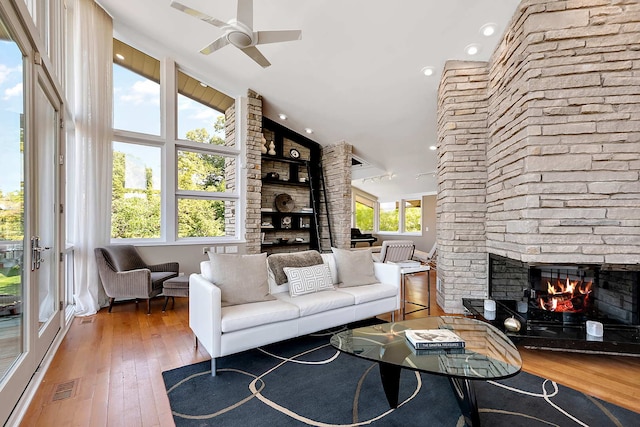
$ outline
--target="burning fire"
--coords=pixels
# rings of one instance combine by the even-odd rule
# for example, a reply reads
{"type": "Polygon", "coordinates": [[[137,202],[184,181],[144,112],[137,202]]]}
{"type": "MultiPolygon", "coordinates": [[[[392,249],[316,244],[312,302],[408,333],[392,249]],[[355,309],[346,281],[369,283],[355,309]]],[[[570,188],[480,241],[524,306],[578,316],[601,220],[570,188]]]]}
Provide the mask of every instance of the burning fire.
{"type": "Polygon", "coordinates": [[[538,303],[541,308],[548,311],[561,312],[580,312],[586,309],[591,295],[592,282],[572,281],[567,278],[565,283],[559,280],[553,285],[547,281],[547,295],[538,297],[538,303]]]}

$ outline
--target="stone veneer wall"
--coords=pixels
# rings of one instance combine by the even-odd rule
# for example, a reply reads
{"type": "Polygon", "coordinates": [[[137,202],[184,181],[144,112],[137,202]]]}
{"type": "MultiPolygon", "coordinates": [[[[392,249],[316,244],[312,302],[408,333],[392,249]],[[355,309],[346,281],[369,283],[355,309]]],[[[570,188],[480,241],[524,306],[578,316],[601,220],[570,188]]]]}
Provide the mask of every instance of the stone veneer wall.
{"type": "MultiPolygon", "coordinates": [[[[486,93],[467,75],[468,81],[457,81],[464,65],[449,63],[444,73],[439,95],[439,187],[444,193],[438,199],[438,231],[440,289],[437,300],[446,311],[460,311],[459,296],[480,296],[486,277],[486,266],[471,277],[473,269],[483,266],[479,258],[483,242],[470,245],[464,229],[456,232],[453,227],[469,227],[476,234],[484,227],[487,251],[524,262],[551,263],[638,264],[640,257],[640,5],[637,0],[523,0],[488,65],[489,77],[486,93]],[[470,170],[465,183],[461,152],[482,153],[478,139],[486,131],[486,168],[483,172],[480,159],[470,170]],[[475,114],[483,108],[483,97],[487,105],[486,129],[482,129],[481,117],[466,131],[467,137],[456,133],[465,114],[475,114]],[[486,224],[471,227],[474,212],[480,217],[480,205],[486,202],[486,224]],[[476,192],[463,193],[459,183],[474,187],[476,192]],[[476,198],[478,206],[470,206],[463,198],[476,198]],[[482,187],[486,188],[486,201],[482,199],[482,187]]],[[[471,63],[465,70],[476,69],[482,75],[481,64],[471,63]]]]}
{"type": "Polygon", "coordinates": [[[556,1],[526,0],[522,4],[491,63],[489,124],[492,136],[487,153],[488,174],[487,193],[487,245],[490,252],[527,262],[560,263],[639,263],[640,257],[640,4],[637,0],[590,0],[556,1]]]}
{"type": "Polygon", "coordinates": [[[483,62],[471,62],[449,61],[445,66],[439,90],[438,129],[438,189],[436,213],[437,217],[438,283],[437,302],[446,312],[458,312],[463,311],[461,297],[486,297],[487,269],[486,240],[485,233],[486,207],[485,203],[487,170],[485,153],[488,139],[487,118],[487,93],[488,75],[487,64],[483,62]]]}
{"type": "Polygon", "coordinates": [[[260,253],[261,235],[260,227],[261,223],[261,193],[262,189],[261,174],[262,107],[262,96],[249,89],[247,99],[246,159],[247,180],[246,185],[246,253],[251,254],[255,254],[260,253]]]}
{"type": "MultiPolygon", "coordinates": [[[[343,248],[350,248],[351,208],[351,168],[352,146],[343,142],[335,145],[322,147],[322,164],[329,207],[329,213],[334,247],[343,248]]],[[[321,246],[324,251],[330,251],[330,245],[326,224],[321,224],[321,246]]],[[[324,203],[321,203],[322,219],[326,218],[324,211],[324,203]]]]}

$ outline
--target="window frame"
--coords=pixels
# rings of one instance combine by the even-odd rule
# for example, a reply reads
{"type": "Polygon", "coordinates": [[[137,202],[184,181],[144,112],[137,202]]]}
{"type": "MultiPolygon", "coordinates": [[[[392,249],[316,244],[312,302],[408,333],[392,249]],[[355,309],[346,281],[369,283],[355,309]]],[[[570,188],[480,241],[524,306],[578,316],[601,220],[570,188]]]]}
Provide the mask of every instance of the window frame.
{"type": "Polygon", "coordinates": [[[352,210],[351,221],[352,227],[357,227],[356,220],[356,199],[359,198],[371,201],[374,207],[374,230],[365,230],[381,235],[394,235],[417,236],[422,236],[424,231],[424,210],[423,199],[424,195],[415,195],[411,197],[405,197],[394,200],[389,200],[381,201],[373,196],[360,190],[352,186],[352,210]],[[380,231],[380,205],[385,202],[392,203],[398,203],[398,231],[380,231]],[[415,200],[419,200],[421,212],[420,221],[420,232],[410,232],[406,231],[406,215],[405,208],[406,203],[415,200]]]}
{"type": "MultiPolygon", "coordinates": [[[[241,141],[237,137],[233,146],[206,144],[178,138],[177,129],[178,88],[177,83],[178,71],[194,78],[194,74],[177,65],[172,58],[164,58],[160,61],[160,136],[113,128],[112,141],[159,147],[161,151],[161,211],[160,238],[156,239],[135,238],[135,239],[109,237],[112,244],[133,244],[141,246],[149,245],[153,246],[183,244],[242,243],[245,230],[242,212],[244,207],[242,197],[244,184],[241,173],[243,163],[241,156],[243,151],[241,141]],[[181,149],[214,155],[220,155],[235,159],[235,179],[233,191],[219,192],[209,192],[178,189],[177,152],[181,149]],[[178,200],[185,197],[210,200],[233,201],[235,205],[235,225],[233,235],[227,236],[195,237],[178,238],[178,200]]],[[[139,73],[141,78],[148,78],[139,73]]],[[[237,99],[232,103],[237,106],[237,99]]],[[[209,82],[200,80],[210,86],[209,82]]]]}

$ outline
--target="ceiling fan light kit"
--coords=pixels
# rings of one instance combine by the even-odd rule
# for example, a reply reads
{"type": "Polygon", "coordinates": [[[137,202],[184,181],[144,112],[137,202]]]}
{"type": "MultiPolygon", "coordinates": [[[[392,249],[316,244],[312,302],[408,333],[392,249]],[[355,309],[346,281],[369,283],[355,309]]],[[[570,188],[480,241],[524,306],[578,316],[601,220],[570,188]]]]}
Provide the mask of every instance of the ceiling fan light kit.
{"type": "Polygon", "coordinates": [[[301,39],[301,30],[253,31],[253,0],[238,0],[237,7],[237,18],[224,22],[173,0],[170,5],[174,8],[196,18],[222,29],[224,34],[199,51],[203,54],[208,55],[230,44],[239,49],[253,60],[264,68],[269,67],[271,64],[257,48],[257,45],[299,40],[301,39]]]}

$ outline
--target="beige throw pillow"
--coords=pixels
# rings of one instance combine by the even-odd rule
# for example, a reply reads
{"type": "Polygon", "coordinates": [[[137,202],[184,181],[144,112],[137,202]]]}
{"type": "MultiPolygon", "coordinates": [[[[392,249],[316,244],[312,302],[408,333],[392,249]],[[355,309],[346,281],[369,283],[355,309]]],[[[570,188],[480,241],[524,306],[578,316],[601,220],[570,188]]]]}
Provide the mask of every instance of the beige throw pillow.
{"type": "Polygon", "coordinates": [[[212,282],[221,289],[222,307],[254,302],[276,300],[269,293],[266,264],[266,253],[253,255],[219,254],[208,252],[211,263],[211,274],[212,282]]]}
{"type": "Polygon", "coordinates": [[[332,248],[336,263],[340,287],[347,287],[365,285],[379,282],[375,276],[372,256],[370,250],[362,250],[354,251],[332,248]]]}

